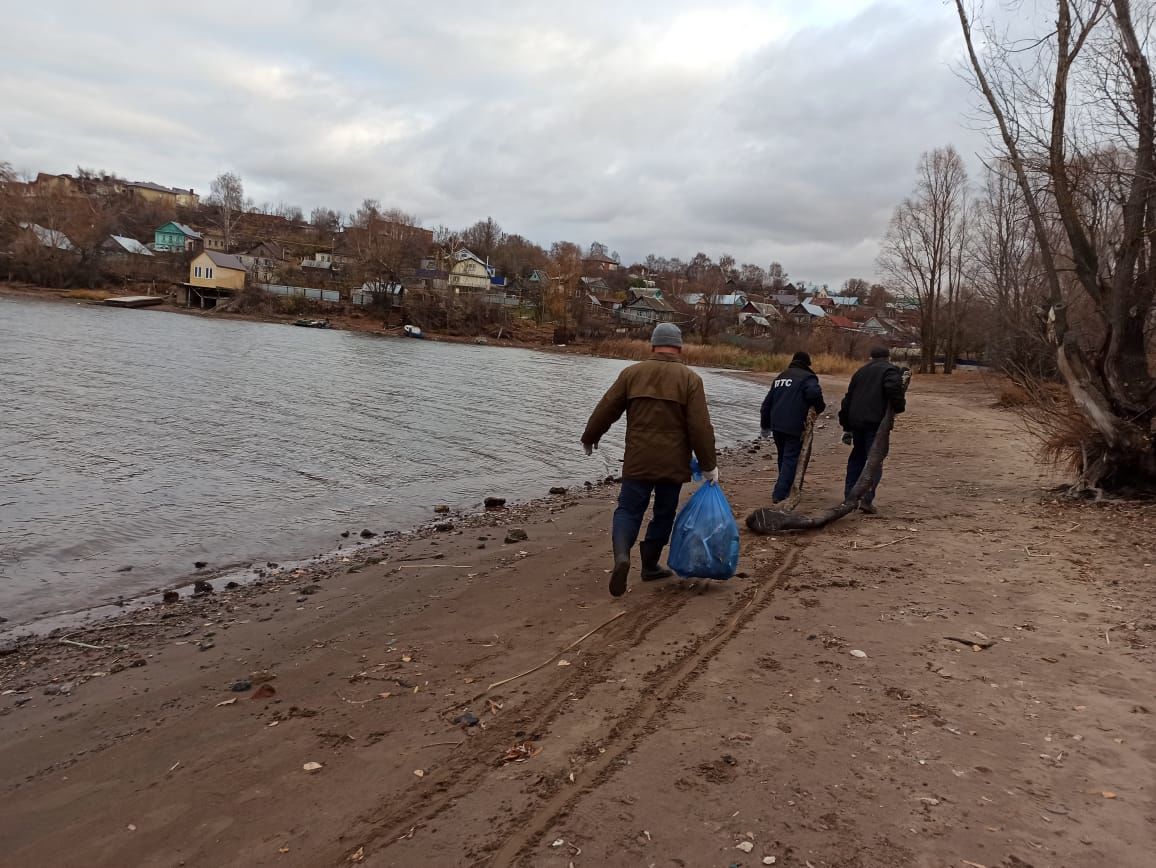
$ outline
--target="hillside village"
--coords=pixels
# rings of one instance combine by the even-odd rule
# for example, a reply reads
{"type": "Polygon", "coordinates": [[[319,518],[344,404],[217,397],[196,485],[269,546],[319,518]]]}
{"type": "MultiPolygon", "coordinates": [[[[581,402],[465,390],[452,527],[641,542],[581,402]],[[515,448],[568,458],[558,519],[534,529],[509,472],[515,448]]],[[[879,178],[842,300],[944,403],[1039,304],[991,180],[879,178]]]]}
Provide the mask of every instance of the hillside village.
{"type": "Polygon", "coordinates": [[[409,321],[429,330],[463,334],[511,334],[531,324],[558,342],[619,335],[642,335],[659,322],[676,322],[702,342],[750,340],[770,345],[804,341],[814,349],[846,353],[861,351],[868,341],[911,349],[919,343],[919,307],[861,279],[849,279],[841,290],[789,278],[777,262],[767,269],[701,253],[686,261],[649,256],[645,262],[626,265],[603,244],[554,243],[549,251],[517,235],[507,234],[490,218],[462,231],[422,228],[416,219],[367,199],[353,216],[317,208],[308,220],[298,208],[258,209],[243,200],[239,178],[233,191],[202,198],[195,190],[127,180],[79,169],[76,175],[42,173],[25,182],[8,173],[3,183],[0,219],[0,276],[41,286],[94,288],[164,297],[182,307],[276,314],[380,316],[388,327],[409,321]]]}

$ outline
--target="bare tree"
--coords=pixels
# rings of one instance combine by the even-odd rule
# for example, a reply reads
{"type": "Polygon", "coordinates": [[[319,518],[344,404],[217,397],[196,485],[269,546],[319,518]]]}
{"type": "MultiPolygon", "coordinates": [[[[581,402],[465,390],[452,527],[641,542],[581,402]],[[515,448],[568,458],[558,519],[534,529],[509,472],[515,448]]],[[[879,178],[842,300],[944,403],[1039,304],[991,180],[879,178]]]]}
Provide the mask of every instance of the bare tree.
{"type": "Polygon", "coordinates": [[[342,218],[340,212],[323,206],[314,208],[310,215],[310,223],[317,230],[323,233],[330,234],[335,234],[341,229],[342,218]]]}
{"type": "Polygon", "coordinates": [[[500,226],[491,216],[485,220],[479,221],[461,233],[461,242],[476,255],[487,261],[494,253],[501,244],[505,234],[500,226]]]}
{"type": "MultiPolygon", "coordinates": [[[[1032,225],[1048,290],[1048,319],[1058,367],[1082,424],[1055,427],[1048,445],[1052,453],[1069,458],[1080,475],[1075,491],[1156,485],[1156,380],[1149,362],[1149,328],[1156,294],[1156,95],[1149,60],[1137,31],[1130,0],[1055,0],[1055,27],[1038,40],[1014,51],[987,28],[982,56],[973,39],[973,25],[962,0],[955,1],[973,75],[999,132],[998,147],[1012,168],[1032,225]],[[1095,335],[1082,335],[1069,311],[1085,300],[1098,321],[1095,335]]],[[[1144,38],[1148,39],[1148,22],[1142,22],[1144,38]]]]}
{"type": "Polygon", "coordinates": [[[787,283],[788,275],[781,264],[777,262],[772,262],[767,271],[772,291],[777,292],[781,292],[787,283]]]}
{"type": "Polygon", "coordinates": [[[767,284],[768,280],[766,271],[760,266],[749,263],[745,263],[740,266],[739,275],[739,283],[748,291],[762,291],[767,284]]]}
{"type": "Polygon", "coordinates": [[[293,223],[298,224],[304,222],[304,215],[302,209],[298,206],[282,202],[278,204],[272,213],[293,223]]]}
{"type": "Polygon", "coordinates": [[[989,360],[1013,374],[1050,375],[1055,371],[1054,355],[1047,340],[1044,313],[1047,293],[1035,236],[1021,191],[1005,161],[997,161],[986,170],[984,187],[973,203],[969,252],[974,290],[991,311],[987,349],[989,360]]]}
{"type": "Polygon", "coordinates": [[[550,286],[543,290],[544,296],[542,303],[546,314],[556,322],[560,322],[562,333],[566,334],[570,332],[576,314],[584,315],[586,300],[580,288],[583,274],[583,250],[575,243],[563,241],[552,243],[549,255],[550,286]]]}
{"type": "Polygon", "coordinates": [[[429,238],[420,228],[420,221],[414,216],[397,209],[382,210],[377,200],[366,199],[354,216],[352,225],[344,232],[355,262],[354,281],[372,287],[377,307],[384,315],[387,326],[392,307],[405,307],[404,276],[407,269],[416,266],[421,256],[426,253],[424,239],[429,238]]]}
{"type": "Polygon", "coordinates": [[[732,255],[723,253],[718,258],[718,265],[723,275],[725,281],[732,281],[737,282],[739,276],[739,272],[736,266],[737,264],[735,259],[732,255]]]}
{"type": "Polygon", "coordinates": [[[226,251],[231,249],[233,229],[239,216],[244,211],[245,203],[243,185],[240,177],[232,173],[223,173],[212,181],[209,202],[217,211],[218,221],[222,233],[226,251]]]}
{"type": "Polygon", "coordinates": [[[881,246],[878,265],[900,291],[915,300],[920,314],[921,342],[921,369],[923,373],[934,372],[935,356],[940,344],[940,309],[945,289],[952,293],[952,266],[961,254],[959,247],[963,239],[960,223],[964,220],[967,204],[967,174],[963,161],[953,146],[947,146],[922,154],[919,164],[915,191],[897,207],[881,246]]]}
{"type": "Polygon", "coordinates": [[[862,278],[849,278],[843,284],[840,291],[840,296],[858,298],[861,302],[866,300],[870,292],[870,283],[866,280],[862,278]]]}

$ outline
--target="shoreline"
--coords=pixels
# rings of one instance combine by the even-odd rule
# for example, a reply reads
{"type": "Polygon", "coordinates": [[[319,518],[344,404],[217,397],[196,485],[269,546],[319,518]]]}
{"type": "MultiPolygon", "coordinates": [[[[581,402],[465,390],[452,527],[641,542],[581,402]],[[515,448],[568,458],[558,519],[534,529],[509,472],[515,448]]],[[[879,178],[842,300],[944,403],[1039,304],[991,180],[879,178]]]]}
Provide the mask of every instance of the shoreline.
{"type": "MultiPolygon", "coordinates": [[[[875,516],[851,515],[820,532],[764,537],[742,532],[739,573],[727,582],[632,582],[624,598],[607,594],[613,488],[605,485],[454,520],[455,529],[378,542],[378,553],[271,577],[264,585],[190,597],[0,656],[1,836],[12,864],[38,864],[53,840],[62,866],[385,866],[730,864],[738,848],[789,866],[851,864],[874,868],[956,864],[1141,865],[1151,850],[1150,696],[1156,692],[1156,644],[1152,640],[1156,515],[1135,505],[1074,503],[1053,498],[1014,415],[994,407],[982,382],[938,380],[921,389],[896,431],[875,516]]],[[[722,456],[722,488],[739,516],[769,500],[774,449],[756,442],[722,456]]],[[[801,511],[819,510],[841,496],[845,451],[830,424],[818,430],[801,511]]]]}
{"type": "MultiPolygon", "coordinates": [[[[622,361],[639,361],[643,359],[638,346],[642,341],[618,336],[599,340],[594,343],[554,344],[550,338],[537,341],[425,332],[425,340],[432,342],[520,349],[563,355],[573,355],[622,361]]],[[[293,315],[251,314],[227,312],[203,311],[166,303],[136,310],[130,313],[171,313],[213,320],[291,325],[301,317],[293,315]]],[[[381,338],[404,338],[402,322],[387,328],[377,318],[364,314],[331,316],[331,331],[342,331],[381,338]]],[[[99,301],[65,297],[69,290],[0,283],[0,297],[37,300],[49,303],[69,303],[101,305],[99,301]]],[[[686,361],[690,366],[711,370],[756,374],[771,373],[753,366],[738,365],[709,359],[701,362],[686,361]]],[[[816,372],[827,376],[840,376],[851,372],[850,366],[860,363],[845,357],[832,357],[840,361],[835,370],[826,370],[817,365],[816,372]]],[[[722,344],[702,345],[688,342],[691,353],[729,346],[722,344]]],[[[748,351],[751,357],[775,358],[775,354],[748,351]]],[[[789,354],[783,352],[782,364],[775,368],[785,367],[789,354]]]]}
{"type": "MultiPolygon", "coordinates": [[[[287,576],[306,577],[331,577],[358,560],[361,566],[385,562],[379,553],[392,548],[441,536],[462,528],[495,527],[500,518],[528,520],[555,503],[590,497],[619,482],[587,481],[567,488],[565,494],[549,495],[508,503],[500,509],[473,511],[456,510],[417,520],[403,528],[376,533],[368,540],[353,531],[333,549],[316,555],[268,562],[264,567],[254,562],[239,562],[208,567],[174,581],[112,600],[52,613],[21,622],[0,622],[0,648],[10,645],[54,639],[64,631],[81,632],[118,619],[147,615],[157,606],[165,606],[164,595],[174,592],[179,593],[181,602],[201,598],[195,589],[202,582],[211,583],[214,593],[245,590],[253,593],[280,587],[287,576]]],[[[719,450],[720,454],[743,447],[743,442],[719,450]]]]}
{"type": "MultiPolygon", "coordinates": [[[[0,621],[0,649],[54,640],[64,632],[83,632],[117,620],[149,615],[157,607],[172,605],[163,599],[175,591],[183,602],[204,597],[195,590],[200,583],[207,582],[213,586],[211,593],[247,591],[247,596],[282,587],[286,578],[329,578],[358,561],[361,567],[386,562],[380,555],[383,550],[439,537],[456,530],[500,526],[502,520],[530,520],[559,503],[589,499],[619,484],[619,478],[606,477],[600,480],[587,480],[565,488],[564,493],[545,495],[506,503],[502,508],[471,511],[455,510],[420,519],[402,528],[380,532],[365,540],[353,530],[333,549],[316,555],[269,562],[262,566],[254,562],[238,562],[207,567],[179,579],[108,601],[52,613],[19,622],[0,621]]],[[[757,441],[738,441],[718,449],[719,457],[754,448],[757,441]]],[[[744,379],[756,383],[762,375],[751,373],[744,379]]]]}

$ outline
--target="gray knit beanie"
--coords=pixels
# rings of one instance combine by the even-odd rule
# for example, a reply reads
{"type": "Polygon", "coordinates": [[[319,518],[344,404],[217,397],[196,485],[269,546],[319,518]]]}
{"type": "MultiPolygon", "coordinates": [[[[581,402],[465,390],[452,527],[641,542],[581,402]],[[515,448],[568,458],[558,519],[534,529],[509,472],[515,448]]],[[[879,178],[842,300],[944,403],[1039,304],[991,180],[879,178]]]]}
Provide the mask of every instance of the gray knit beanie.
{"type": "Polygon", "coordinates": [[[678,326],[672,323],[664,322],[655,326],[651,338],[651,343],[652,347],[683,347],[682,333],[678,326]]]}

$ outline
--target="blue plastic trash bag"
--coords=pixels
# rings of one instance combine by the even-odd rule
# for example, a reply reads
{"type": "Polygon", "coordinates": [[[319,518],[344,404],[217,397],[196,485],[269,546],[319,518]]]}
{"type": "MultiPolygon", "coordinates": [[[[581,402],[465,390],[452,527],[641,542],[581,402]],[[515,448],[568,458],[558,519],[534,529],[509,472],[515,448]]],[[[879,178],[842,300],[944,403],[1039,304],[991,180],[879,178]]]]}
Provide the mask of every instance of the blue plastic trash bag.
{"type": "Polygon", "coordinates": [[[738,567],[740,545],[738,528],[728,501],[718,485],[709,482],[700,486],[678,513],[672,535],[668,565],[674,572],[685,578],[695,577],[722,580],[728,579],[734,575],[738,567]]]}

